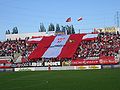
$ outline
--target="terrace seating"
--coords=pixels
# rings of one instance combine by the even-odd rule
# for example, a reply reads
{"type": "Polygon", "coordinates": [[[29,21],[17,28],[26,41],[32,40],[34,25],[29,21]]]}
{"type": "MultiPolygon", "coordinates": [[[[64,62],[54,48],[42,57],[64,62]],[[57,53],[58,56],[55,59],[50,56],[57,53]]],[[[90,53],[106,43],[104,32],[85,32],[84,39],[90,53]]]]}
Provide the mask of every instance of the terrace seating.
{"type": "MultiPolygon", "coordinates": [[[[92,40],[91,39],[89,40],[85,40],[81,41],[80,45],[79,46],[74,54],[74,57],[72,59],[76,60],[77,59],[81,60],[82,59],[94,58],[98,58],[102,56],[119,56],[118,54],[120,50],[120,36],[119,34],[103,33],[105,34],[101,33],[100,33],[97,38],[96,38],[92,40]]],[[[37,45],[33,43],[28,45],[26,40],[14,40],[16,41],[6,40],[8,41],[0,42],[0,58],[2,57],[6,57],[10,56],[14,63],[15,62],[23,62],[21,61],[25,62],[29,55],[37,46],[37,45]],[[22,60],[15,61],[20,58],[18,57],[21,57],[22,60]]],[[[55,58],[55,60],[59,60],[63,61],[66,60],[70,60],[66,58],[65,59],[61,58],[62,59],[58,58],[55,58]]],[[[40,58],[39,60],[41,60],[40,58]]],[[[9,59],[10,61],[10,58],[9,59]]]]}
{"type": "Polygon", "coordinates": [[[80,44],[76,52],[75,57],[76,58],[81,58],[94,57],[109,56],[117,56],[118,52],[120,48],[120,35],[114,34],[99,34],[99,36],[94,40],[86,40],[88,41],[83,40],[80,44]]]}

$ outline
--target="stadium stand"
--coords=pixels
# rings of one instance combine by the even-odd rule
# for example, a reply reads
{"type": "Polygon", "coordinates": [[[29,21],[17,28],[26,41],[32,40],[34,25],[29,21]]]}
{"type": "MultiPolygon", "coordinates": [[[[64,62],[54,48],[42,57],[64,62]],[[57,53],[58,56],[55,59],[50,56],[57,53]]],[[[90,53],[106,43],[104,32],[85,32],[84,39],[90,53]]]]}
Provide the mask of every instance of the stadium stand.
{"type": "Polygon", "coordinates": [[[120,48],[120,35],[114,34],[109,34],[105,33],[107,34],[100,33],[96,39],[84,40],[83,40],[79,46],[77,51],[76,54],[77,54],[76,57],[83,58],[89,57],[93,57],[108,56],[117,56],[118,52],[120,48]]]}
{"type": "MultiPolygon", "coordinates": [[[[9,56],[9,58],[4,60],[0,58],[0,64],[2,67],[7,65],[9,63],[17,64],[16,66],[22,65],[23,66],[27,63],[31,63],[32,66],[32,62],[42,62],[42,65],[44,65],[43,63],[46,61],[50,62],[54,61],[68,62],[69,64],[72,63],[71,65],[73,65],[77,62],[82,64],[79,65],[86,64],[117,64],[119,63],[119,59],[116,60],[120,53],[120,37],[119,33],[115,34],[116,33],[101,33],[97,34],[75,34],[68,36],[71,38],[66,39],[67,40],[65,45],[59,44],[61,45],[59,45],[55,43],[54,46],[55,44],[54,48],[51,43],[55,42],[57,42],[54,40],[57,36],[42,37],[40,40],[38,37],[30,40],[31,39],[20,40],[22,39],[16,40],[9,40],[2,42],[0,42],[0,57],[5,57],[5,58],[9,56]],[[61,51],[60,52],[57,56],[51,57],[42,57],[45,56],[45,53],[48,49],[49,47],[53,49],[50,49],[52,50],[55,48],[62,47],[61,51]],[[36,40],[38,41],[35,41],[36,40]]],[[[46,55],[51,55],[53,52],[54,51],[50,51],[49,54],[47,53],[46,55]]],[[[60,39],[59,42],[62,42],[60,39]]],[[[65,39],[64,37],[63,40],[65,40],[65,39]]]]}

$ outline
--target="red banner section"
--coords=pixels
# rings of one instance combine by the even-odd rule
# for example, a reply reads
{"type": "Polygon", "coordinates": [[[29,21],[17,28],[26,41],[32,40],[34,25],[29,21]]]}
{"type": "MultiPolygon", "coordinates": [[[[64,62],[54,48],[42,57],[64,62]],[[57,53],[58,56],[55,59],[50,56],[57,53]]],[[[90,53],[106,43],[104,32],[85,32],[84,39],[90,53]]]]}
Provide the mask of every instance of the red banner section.
{"type": "Polygon", "coordinates": [[[0,69],[4,69],[11,68],[11,66],[0,66],[0,69]]]}
{"type": "Polygon", "coordinates": [[[9,62],[6,60],[0,60],[0,64],[7,63],[9,62]]]}
{"type": "Polygon", "coordinates": [[[59,56],[57,57],[60,58],[72,58],[81,41],[82,41],[82,39],[85,34],[71,34],[68,40],[64,46],[59,56]]]}
{"type": "Polygon", "coordinates": [[[31,59],[35,60],[33,59],[38,59],[42,57],[46,50],[48,49],[55,37],[56,36],[52,36],[48,37],[44,37],[39,43],[37,48],[35,49],[34,50],[29,56],[29,58],[28,56],[29,60],[33,60],[31,59]]]}
{"type": "Polygon", "coordinates": [[[75,66],[80,65],[95,65],[99,64],[99,60],[72,60],[71,65],[74,65],[72,66],[77,65],[75,66]]]}
{"type": "Polygon", "coordinates": [[[113,56],[102,56],[104,57],[100,57],[99,62],[101,64],[116,64],[120,61],[114,59],[116,58],[113,56]]]}
{"type": "Polygon", "coordinates": [[[12,63],[7,60],[0,60],[0,69],[10,68],[12,64],[12,63]]]}
{"type": "Polygon", "coordinates": [[[44,58],[53,58],[51,57],[58,58],[72,58],[81,41],[82,41],[82,39],[85,34],[72,34],[66,39],[68,40],[64,41],[65,38],[62,38],[62,35],[60,39],[56,40],[56,38],[60,37],[58,36],[54,36],[44,37],[40,40],[37,48],[33,50],[33,52],[29,55],[28,59],[31,60],[35,60],[43,57],[44,58]],[[61,46],[58,48],[56,47],[58,44],[58,46],[61,46]],[[52,44],[52,46],[53,48],[49,47],[51,46],[52,44]],[[65,42],[65,44],[61,44],[63,43],[65,42]],[[59,51],[55,51],[58,49],[59,51]],[[57,41],[59,42],[56,42],[57,41]],[[54,47],[53,46],[55,46],[55,47],[54,47]]]}
{"type": "Polygon", "coordinates": [[[100,65],[104,64],[108,65],[106,64],[118,64],[119,62],[119,60],[114,60],[116,59],[112,56],[106,56],[104,57],[100,57],[99,59],[95,60],[83,60],[85,59],[79,60],[81,59],[77,60],[72,60],[71,64],[72,66],[85,65],[96,65],[100,64],[100,65]]]}

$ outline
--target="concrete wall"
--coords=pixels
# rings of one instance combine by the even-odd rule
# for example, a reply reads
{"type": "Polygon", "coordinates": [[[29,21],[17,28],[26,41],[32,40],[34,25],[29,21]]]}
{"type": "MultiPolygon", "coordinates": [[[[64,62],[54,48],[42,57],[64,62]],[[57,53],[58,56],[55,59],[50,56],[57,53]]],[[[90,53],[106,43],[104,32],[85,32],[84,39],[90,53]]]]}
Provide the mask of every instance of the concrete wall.
{"type": "Polygon", "coordinates": [[[25,39],[27,37],[31,38],[33,36],[46,36],[55,35],[55,32],[53,31],[49,31],[51,32],[40,32],[30,33],[16,34],[6,34],[6,41],[8,39],[15,40],[21,38],[21,39],[25,39]]]}

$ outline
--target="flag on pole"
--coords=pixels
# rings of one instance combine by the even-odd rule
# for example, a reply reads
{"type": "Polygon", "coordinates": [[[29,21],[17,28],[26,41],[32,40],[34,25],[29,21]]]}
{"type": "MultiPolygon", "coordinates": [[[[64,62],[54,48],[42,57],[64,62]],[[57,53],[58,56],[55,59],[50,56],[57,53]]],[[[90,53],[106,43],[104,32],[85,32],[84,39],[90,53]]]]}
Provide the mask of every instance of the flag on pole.
{"type": "Polygon", "coordinates": [[[98,31],[96,30],[98,29],[94,28],[94,32],[98,31]]]}
{"type": "Polygon", "coordinates": [[[98,34],[99,33],[97,29],[95,27],[93,33],[96,34],[98,34]]]}
{"type": "Polygon", "coordinates": [[[81,16],[80,19],[79,17],[77,21],[81,21],[83,18],[81,16]]]}
{"type": "Polygon", "coordinates": [[[71,22],[72,21],[70,16],[69,18],[67,18],[66,22],[71,22]]]}

